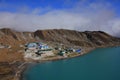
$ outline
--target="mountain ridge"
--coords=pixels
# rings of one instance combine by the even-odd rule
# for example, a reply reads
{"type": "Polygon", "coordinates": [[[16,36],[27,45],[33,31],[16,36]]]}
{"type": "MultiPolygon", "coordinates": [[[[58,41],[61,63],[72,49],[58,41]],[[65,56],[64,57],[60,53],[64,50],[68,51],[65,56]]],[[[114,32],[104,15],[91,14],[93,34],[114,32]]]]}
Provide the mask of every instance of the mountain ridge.
{"type": "Polygon", "coordinates": [[[42,30],[38,30],[34,32],[20,32],[13,30],[12,30],[8,28],[2,28],[4,29],[0,29],[0,41],[4,43],[4,41],[8,42],[8,44],[13,44],[14,42],[23,43],[34,41],[42,41],[40,40],[46,41],[50,41],[62,43],[67,44],[75,44],[75,46],[78,42],[80,44],[80,43],[84,45],[78,45],[79,46],[85,46],[87,45],[83,44],[83,42],[87,44],[88,43],[90,45],[96,44],[93,46],[100,46],[119,42],[120,39],[112,36],[102,31],[89,31],[81,32],[73,30],[57,29],[42,30]]]}

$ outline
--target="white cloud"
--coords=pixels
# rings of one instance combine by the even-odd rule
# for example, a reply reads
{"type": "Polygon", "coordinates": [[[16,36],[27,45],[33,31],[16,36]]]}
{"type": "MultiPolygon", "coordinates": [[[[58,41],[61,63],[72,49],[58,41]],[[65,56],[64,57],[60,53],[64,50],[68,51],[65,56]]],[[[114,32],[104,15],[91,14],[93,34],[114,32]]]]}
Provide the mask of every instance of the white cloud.
{"type": "Polygon", "coordinates": [[[46,13],[48,14],[40,15],[26,14],[10,13],[6,12],[4,13],[0,13],[0,27],[8,27],[20,30],[24,30],[33,31],[37,29],[49,29],[53,28],[51,29],[55,28],[59,29],[61,28],[70,29],[74,29],[74,27],[79,27],[80,25],[84,25],[88,23],[89,21],[89,19],[84,17],[81,15],[73,13],[70,13],[62,11],[52,11],[50,12],[46,13]]]}
{"type": "Polygon", "coordinates": [[[34,31],[38,29],[61,29],[61,28],[65,29],[69,29],[83,31],[88,30],[92,31],[96,30],[100,30],[105,31],[115,36],[118,36],[118,33],[120,33],[120,21],[119,17],[116,21],[115,14],[114,10],[111,7],[109,3],[106,3],[106,5],[101,3],[92,3],[87,5],[89,6],[84,6],[85,2],[77,4],[76,5],[74,8],[67,10],[56,10],[49,7],[45,8],[36,8],[30,11],[28,7],[21,8],[22,11],[18,12],[19,13],[4,12],[0,12],[0,28],[6,28],[4,27],[11,28],[16,30],[27,31],[34,31]],[[26,12],[27,10],[27,14],[26,12]]]}
{"type": "Polygon", "coordinates": [[[119,36],[120,38],[120,19],[115,19],[111,21],[110,20],[109,25],[110,27],[108,28],[110,28],[108,32],[114,35],[115,36],[119,36]]]}

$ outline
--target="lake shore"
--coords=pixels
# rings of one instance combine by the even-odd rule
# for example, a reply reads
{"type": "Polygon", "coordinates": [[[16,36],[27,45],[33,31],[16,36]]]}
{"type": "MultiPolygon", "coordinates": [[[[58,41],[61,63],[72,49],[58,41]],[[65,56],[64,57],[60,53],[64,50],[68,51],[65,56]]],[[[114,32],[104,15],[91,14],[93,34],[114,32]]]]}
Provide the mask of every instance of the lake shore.
{"type": "MultiPolygon", "coordinates": [[[[47,58],[43,60],[35,60],[37,61],[34,60],[30,61],[32,60],[25,62],[18,67],[20,67],[16,73],[15,78],[15,80],[25,80],[23,78],[23,74],[26,69],[32,64],[42,63],[50,61],[53,61],[60,60],[73,58],[82,56],[89,53],[90,52],[96,49],[97,48],[89,48],[85,49],[82,53],[81,51],[81,54],[76,55],[69,57],[64,57],[60,56],[49,58],[47,58]]],[[[119,47],[117,46],[107,46],[110,47],[119,47]]],[[[100,47],[101,48],[106,48],[104,47],[100,47]]],[[[98,48],[99,48],[99,47],[98,47],[98,48]]]]}
{"type": "Polygon", "coordinates": [[[43,63],[33,64],[32,66],[30,65],[27,70],[23,73],[24,80],[72,80],[76,79],[81,80],[107,80],[105,79],[112,80],[120,80],[120,63],[119,64],[120,57],[119,59],[120,53],[120,47],[109,47],[107,48],[98,48],[86,55],[74,58],[62,60],[54,61],[50,61],[43,63]]]}
{"type": "Polygon", "coordinates": [[[17,71],[15,76],[15,80],[25,80],[23,78],[23,74],[24,72],[30,65],[36,63],[34,64],[38,63],[42,63],[50,61],[54,61],[59,60],[68,59],[78,57],[86,54],[95,49],[96,48],[89,48],[88,50],[88,47],[85,51],[81,52],[81,54],[76,55],[69,57],[57,56],[56,58],[56,56],[51,58],[47,58],[42,60],[35,60],[37,61],[34,60],[30,61],[32,60],[25,62],[24,62],[19,66],[18,71],[17,71]]]}

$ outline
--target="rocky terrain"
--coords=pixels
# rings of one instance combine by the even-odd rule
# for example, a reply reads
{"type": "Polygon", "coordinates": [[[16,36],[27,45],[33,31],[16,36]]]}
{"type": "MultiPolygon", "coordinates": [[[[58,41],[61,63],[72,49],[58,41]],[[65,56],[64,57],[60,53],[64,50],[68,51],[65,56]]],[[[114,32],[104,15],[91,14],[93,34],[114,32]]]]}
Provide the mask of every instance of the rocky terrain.
{"type": "Polygon", "coordinates": [[[0,29],[0,46],[5,46],[5,48],[0,48],[0,80],[15,80],[14,77],[18,66],[19,66],[24,62],[25,62],[23,57],[24,47],[23,47],[25,43],[37,41],[41,41],[50,44],[52,46],[53,46],[57,43],[64,44],[66,46],[73,46],[85,48],[85,49],[88,48],[106,47],[111,46],[119,46],[120,44],[120,39],[118,38],[113,37],[110,35],[104,32],[100,31],[89,31],[81,32],[70,30],[59,29],[45,30],[38,30],[34,32],[22,32],[13,30],[6,28],[2,29],[0,29]]]}

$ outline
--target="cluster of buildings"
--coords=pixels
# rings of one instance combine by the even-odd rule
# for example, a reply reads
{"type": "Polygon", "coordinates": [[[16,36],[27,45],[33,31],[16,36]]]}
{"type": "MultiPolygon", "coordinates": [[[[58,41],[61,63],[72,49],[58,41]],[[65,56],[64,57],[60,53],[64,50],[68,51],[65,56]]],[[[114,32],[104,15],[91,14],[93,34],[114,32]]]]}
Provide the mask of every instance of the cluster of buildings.
{"type": "Polygon", "coordinates": [[[30,50],[50,50],[51,48],[46,44],[39,42],[31,42],[33,43],[29,43],[25,44],[25,51],[30,50]]]}
{"type": "Polygon", "coordinates": [[[31,42],[33,43],[29,43],[25,44],[25,57],[28,58],[37,59],[35,60],[39,59],[49,56],[54,56],[54,55],[52,51],[52,47],[50,47],[46,44],[39,42],[31,42]]]}
{"type": "Polygon", "coordinates": [[[68,48],[60,48],[56,49],[59,50],[58,55],[62,56],[67,57],[71,54],[76,54],[74,53],[80,54],[81,53],[81,49],[68,48]]]}
{"type": "Polygon", "coordinates": [[[51,47],[46,44],[45,44],[41,42],[31,42],[33,43],[29,43],[25,44],[25,58],[30,58],[36,60],[42,59],[43,58],[57,55],[58,56],[68,57],[69,54],[77,53],[80,54],[81,53],[81,49],[67,48],[66,48],[63,46],[58,46],[54,48],[51,47]],[[56,54],[53,52],[55,51],[59,52],[56,54]]]}

